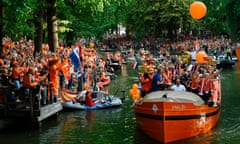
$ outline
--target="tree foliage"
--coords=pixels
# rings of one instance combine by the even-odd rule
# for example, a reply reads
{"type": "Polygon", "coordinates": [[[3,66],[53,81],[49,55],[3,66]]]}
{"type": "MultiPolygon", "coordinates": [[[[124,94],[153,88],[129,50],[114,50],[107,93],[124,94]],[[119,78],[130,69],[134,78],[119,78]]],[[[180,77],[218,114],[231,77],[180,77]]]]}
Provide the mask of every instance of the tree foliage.
{"type": "MultiPolygon", "coordinates": [[[[240,1],[232,0],[202,0],[206,5],[208,10],[206,16],[200,20],[193,20],[189,14],[189,6],[195,0],[163,0],[159,1],[153,0],[82,0],[56,0],[57,9],[56,16],[58,24],[58,30],[57,32],[60,38],[65,40],[71,45],[77,37],[85,37],[94,36],[99,37],[103,34],[109,32],[118,31],[117,26],[121,22],[127,29],[127,34],[133,33],[140,38],[146,34],[153,34],[158,37],[163,35],[167,37],[173,38],[177,37],[178,33],[188,34],[191,30],[195,35],[208,30],[214,33],[228,34],[237,39],[240,29],[240,25],[238,21],[240,17],[240,1]]],[[[43,3],[42,16],[39,16],[39,4],[46,1],[44,0],[23,0],[19,1],[13,0],[0,0],[1,12],[0,24],[1,28],[1,37],[7,35],[14,39],[19,39],[23,37],[33,38],[40,33],[36,32],[41,28],[43,41],[46,41],[47,34],[47,15],[46,8],[49,3],[43,3]],[[39,21],[40,27],[36,26],[39,21]]]]}

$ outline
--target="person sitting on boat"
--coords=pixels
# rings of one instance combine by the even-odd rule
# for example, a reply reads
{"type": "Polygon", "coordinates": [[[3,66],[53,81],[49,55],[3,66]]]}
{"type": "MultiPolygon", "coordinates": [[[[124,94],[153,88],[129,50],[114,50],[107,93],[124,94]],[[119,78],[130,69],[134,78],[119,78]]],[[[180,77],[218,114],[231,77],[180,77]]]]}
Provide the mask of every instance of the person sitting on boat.
{"type": "Polygon", "coordinates": [[[91,91],[87,91],[86,93],[85,100],[86,105],[92,107],[90,106],[95,106],[96,104],[93,100],[92,96],[92,92],[91,91]]]}
{"type": "Polygon", "coordinates": [[[171,90],[176,91],[186,91],[186,89],[184,85],[182,84],[181,83],[180,79],[178,79],[180,78],[176,79],[176,84],[175,84],[171,86],[171,90]]]}
{"type": "Polygon", "coordinates": [[[161,69],[158,69],[156,73],[154,75],[152,81],[152,89],[150,90],[155,91],[162,90],[162,85],[163,83],[161,75],[161,69]]]}

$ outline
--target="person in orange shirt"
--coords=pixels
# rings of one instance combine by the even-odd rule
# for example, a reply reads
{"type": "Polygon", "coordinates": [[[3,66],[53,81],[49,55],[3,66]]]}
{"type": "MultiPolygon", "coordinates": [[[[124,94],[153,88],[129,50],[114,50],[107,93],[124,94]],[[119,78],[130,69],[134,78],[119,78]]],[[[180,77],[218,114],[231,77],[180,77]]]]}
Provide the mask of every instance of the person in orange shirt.
{"type": "Polygon", "coordinates": [[[207,102],[208,100],[211,96],[212,95],[211,92],[212,88],[213,90],[213,86],[212,79],[209,78],[208,74],[204,74],[207,76],[206,77],[203,90],[204,94],[204,97],[207,102]]]}
{"type": "Polygon", "coordinates": [[[143,75],[143,77],[141,79],[142,88],[142,92],[141,96],[143,97],[148,93],[150,92],[151,88],[152,81],[150,77],[149,78],[149,74],[145,72],[143,75]]]}
{"type": "Polygon", "coordinates": [[[36,85],[37,87],[38,83],[35,78],[34,73],[35,75],[35,71],[33,67],[31,67],[27,70],[29,71],[23,76],[23,81],[22,85],[23,84],[25,100],[29,100],[31,95],[35,95],[37,92],[36,85]]]}
{"type": "Polygon", "coordinates": [[[171,84],[172,86],[172,72],[168,70],[167,66],[162,74],[163,81],[166,86],[166,88],[170,87],[171,84]]]}
{"type": "Polygon", "coordinates": [[[59,72],[61,68],[60,62],[58,58],[55,58],[56,61],[58,61],[54,64],[50,66],[49,67],[49,77],[50,83],[48,83],[52,86],[50,86],[52,90],[54,97],[54,102],[56,102],[58,97],[59,97],[59,93],[60,81],[59,72]]]}
{"type": "Polygon", "coordinates": [[[38,82],[36,81],[35,80],[35,71],[33,67],[30,67],[27,73],[24,75],[23,80],[23,86],[27,88],[32,88],[36,86],[37,86],[38,82]]]}
{"type": "Polygon", "coordinates": [[[198,94],[199,90],[198,88],[199,86],[199,72],[196,72],[192,74],[191,77],[191,86],[190,87],[192,92],[198,94]]]}

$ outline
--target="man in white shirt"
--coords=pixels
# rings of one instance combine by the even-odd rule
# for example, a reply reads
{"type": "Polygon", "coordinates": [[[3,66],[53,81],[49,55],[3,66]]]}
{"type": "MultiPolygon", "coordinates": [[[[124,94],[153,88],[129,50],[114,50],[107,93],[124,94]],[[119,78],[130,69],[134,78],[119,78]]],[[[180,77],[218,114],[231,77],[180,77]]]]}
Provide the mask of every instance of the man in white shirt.
{"type": "Polygon", "coordinates": [[[195,62],[196,61],[196,57],[197,51],[194,49],[192,49],[191,54],[191,60],[195,62]]]}
{"type": "Polygon", "coordinates": [[[171,90],[176,91],[186,91],[186,89],[184,85],[180,83],[180,79],[177,79],[176,82],[177,83],[171,86],[171,90]]]}

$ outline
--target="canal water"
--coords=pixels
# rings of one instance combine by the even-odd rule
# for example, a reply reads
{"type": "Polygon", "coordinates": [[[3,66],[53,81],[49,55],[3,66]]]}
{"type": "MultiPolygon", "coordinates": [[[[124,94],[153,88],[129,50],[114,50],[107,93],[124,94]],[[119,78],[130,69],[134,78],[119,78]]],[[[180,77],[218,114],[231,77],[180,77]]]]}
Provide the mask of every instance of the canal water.
{"type": "MultiPolygon", "coordinates": [[[[0,120],[0,144],[79,144],[156,144],[158,143],[145,135],[135,127],[135,120],[133,110],[131,106],[132,102],[128,92],[132,84],[137,82],[136,71],[132,70],[130,64],[124,68],[124,70],[118,73],[115,80],[111,81],[110,94],[115,94],[121,98],[124,94],[124,90],[126,91],[125,95],[126,97],[124,103],[121,107],[108,109],[89,111],[63,111],[56,117],[50,118],[43,121],[41,127],[38,129],[31,127],[29,123],[19,120],[12,121],[8,120],[0,120]]],[[[211,132],[184,141],[176,142],[176,144],[240,144],[240,68],[240,64],[236,64],[233,69],[227,70],[223,70],[222,75],[222,90],[223,98],[221,119],[216,127],[211,132]]]]}

